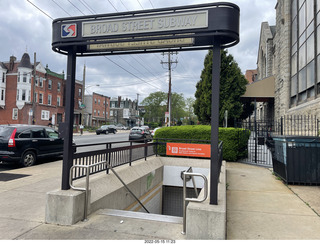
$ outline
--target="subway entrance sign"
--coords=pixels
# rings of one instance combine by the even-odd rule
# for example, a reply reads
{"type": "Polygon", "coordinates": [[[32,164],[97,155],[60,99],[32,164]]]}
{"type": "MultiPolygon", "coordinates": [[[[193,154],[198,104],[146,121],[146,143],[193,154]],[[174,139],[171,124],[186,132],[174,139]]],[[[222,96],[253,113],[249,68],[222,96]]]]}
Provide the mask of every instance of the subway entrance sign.
{"type": "Polygon", "coordinates": [[[194,50],[209,49],[213,44],[214,37],[219,37],[223,48],[233,46],[239,42],[239,9],[237,5],[229,3],[213,3],[211,4],[206,4],[167,8],[139,11],[97,15],[93,15],[77,17],[57,19],[53,21],[52,44],[53,50],[60,53],[67,54],[70,47],[75,48],[76,56],[85,56],[121,54],[156,52],[168,51],[169,47],[171,51],[194,50]]]}
{"type": "MultiPolygon", "coordinates": [[[[212,63],[211,133],[210,158],[211,162],[210,171],[210,204],[218,204],[217,195],[219,174],[220,170],[219,165],[218,132],[219,104],[221,49],[235,46],[239,41],[240,8],[235,4],[223,2],[147,10],[106,14],[54,19],[52,25],[52,50],[68,56],[67,67],[65,122],[61,127],[65,133],[61,190],[70,190],[69,180],[71,168],[73,164],[73,152],[72,147],[74,112],[74,101],[76,70],[76,57],[130,54],[175,51],[212,50],[213,54],[212,63]]],[[[187,151],[182,148],[180,151],[187,154],[199,154],[198,148],[187,151]]],[[[208,156],[209,150],[205,151],[208,156]]]]}

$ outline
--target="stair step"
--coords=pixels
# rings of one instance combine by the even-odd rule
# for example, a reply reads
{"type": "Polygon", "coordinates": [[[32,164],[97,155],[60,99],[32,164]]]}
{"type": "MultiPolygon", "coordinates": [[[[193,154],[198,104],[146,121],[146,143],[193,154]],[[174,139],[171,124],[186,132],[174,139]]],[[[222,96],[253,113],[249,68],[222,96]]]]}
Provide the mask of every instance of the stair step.
{"type": "Polygon", "coordinates": [[[172,223],[182,224],[183,222],[183,218],[181,217],[164,215],[148,213],[139,212],[127,211],[123,210],[107,209],[103,209],[99,210],[98,214],[103,215],[116,216],[130,218],[142,219],[147,220],[172,223]]]}

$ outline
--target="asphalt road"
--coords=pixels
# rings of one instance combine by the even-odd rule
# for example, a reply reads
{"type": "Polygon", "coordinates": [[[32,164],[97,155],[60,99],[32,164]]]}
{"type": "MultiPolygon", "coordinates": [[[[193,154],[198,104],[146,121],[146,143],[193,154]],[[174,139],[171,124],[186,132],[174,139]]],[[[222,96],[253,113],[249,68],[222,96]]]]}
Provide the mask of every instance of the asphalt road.
{"type": "MultiPolygon", "coordinates": [[[[115,134],[110,134],[104,135],[106,134],[97,135],[94,133],[81,135],[74,135],[73,139],[77,145],[95,144],[111,142],[128,141],[129,133],[129,131],[122,131],[115,134]]],[[[10,163],[0,162],[0,172],[8,171],[20,168],[23,168],[18,164],[14,164],[10,163]]],[[[95,146],[87,147],[79,147],[76,152],[81,152],[97,150],[106,148],[105,147],[105,145],[93,145],[95,146]]],[[[63,157],[53,157],[55,158],[39,159],[36,165],[47,164],[52,162],[61,161],[63,157]]],[[[121,146],[128,145],[128,143],[122,144],[122,143],[117,145],[117,146],[121,146]]]]}

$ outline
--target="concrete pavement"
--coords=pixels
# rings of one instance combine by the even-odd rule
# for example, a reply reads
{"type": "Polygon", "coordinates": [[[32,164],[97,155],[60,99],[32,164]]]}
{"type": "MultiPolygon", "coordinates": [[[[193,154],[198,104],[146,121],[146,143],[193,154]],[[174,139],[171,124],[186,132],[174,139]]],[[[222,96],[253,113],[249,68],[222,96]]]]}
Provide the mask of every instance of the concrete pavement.
{"type": "Polygon", "coordinates": [[[319,186],[289,186],[289,188],[273,175],[271,169],[237,163],[227,163],[227,182],[228,186],[227,195],[227,237],[231,240],[306,240],[320,240],[320,217],[313,209],[319,210],[320,203],[319,186]],[[308,205],[309,199],[318,198],[318,202],[314,201],[308,205]],[[302,190],[303,189],[308,189],[308,191],[302,190]]]}
{"type": "MultiPolygon", "coordinates": [[[[0,172],[0,240],[31,240],[35,239],[48,240],[63,240],[74,239],[91,240],[95,239],[108,240],[124,240],[169,239],[182,240],[186,237],[181,234],[181,224],[151,221],[115,216],[109,216],[100,211],[90,215],[88,222],[80,222],[72,226],[62,226],[52,225],[44,223],[45,215],[46,192],[60,188],[62,165],[61,161],[43,164],[28,168],[15,168],[0,172]],[[9,172],[13,176],[20,174],[20,178],[10,178],[9,172]]],[[[314,239],[320,239],[320,218],[317,214],[320,209],[320,188],[312,186],[289,186],[291,190],[273,175],[270,169],[238,163],[227,163],[227,240],[271,240],[276,239],[280,240],[295,239],[303,240],[314,239]]]]}

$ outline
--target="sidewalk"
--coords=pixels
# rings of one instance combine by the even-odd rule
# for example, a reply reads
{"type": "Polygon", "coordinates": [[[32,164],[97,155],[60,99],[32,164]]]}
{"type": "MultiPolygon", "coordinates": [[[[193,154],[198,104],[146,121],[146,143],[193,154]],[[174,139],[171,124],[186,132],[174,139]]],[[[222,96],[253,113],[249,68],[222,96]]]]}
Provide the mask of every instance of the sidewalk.
{"type": "MultiPolygon", "coordinates": [[[[46,240],[73,240],[77,239],[88,240],[96,239],[105,240],[124,240],[169,239],[182,240],[186,238],[180,234],[181,224],[172,224],[119,217],[107,216],[100,211],[89,216],[89,220],[85,222],[80,222],[72,226],[59,226],[44,223],[45,217],[46,192],[58,189],[61,183],[61,161],[51,163],[41,164],[25,169],[19,168],[0,172],[14,175],[23,174],[27,176],[5,181],[0,180],[0,240],[31,240],[35,239],[46,240]]],[[[270,169],[238,163],[227,163],[227,240],[278,240],[297,239],[302,240],[313,239],[320,240],[320,218],[315,211],[320,210],[320,188],[311,186],[290,186],[291,190],[273,175],[270,169]]]]}
{"type": "Polygon", "coordinates": [[[319,210],[320,204],[320,188],[317,186],[287,186],[279,180],[272,173],[272,169],[263,168],[239,163],[227,163],[227,182],[228,186],[227,195],[227,238],[230,240],[287,240],[293,239],[302,240],[320,240],[320,218],[312,208],[319,210]]]}

